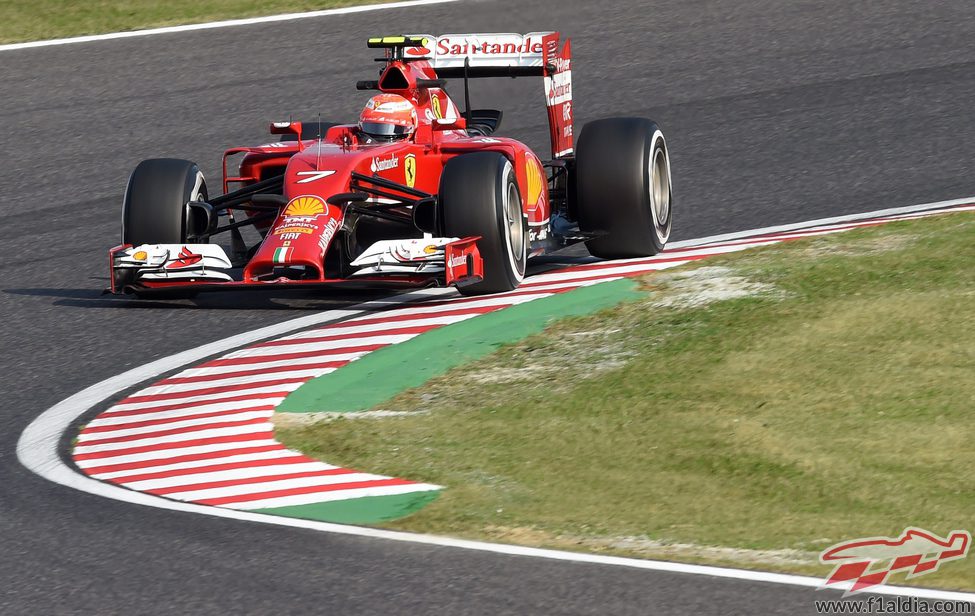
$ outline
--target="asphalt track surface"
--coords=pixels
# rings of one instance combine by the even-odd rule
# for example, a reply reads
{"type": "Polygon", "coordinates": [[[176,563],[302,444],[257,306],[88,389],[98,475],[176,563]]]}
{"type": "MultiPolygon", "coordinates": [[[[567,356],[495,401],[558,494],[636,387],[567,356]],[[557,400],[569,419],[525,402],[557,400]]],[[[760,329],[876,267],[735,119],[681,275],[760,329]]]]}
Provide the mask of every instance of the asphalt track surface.
{"type": "MultiPolygon", "coordinates": [[[[198,161],[215,187],[222,148],[262,142],[266,121],[288,117],[350,120],[366,97],[352,85],[376,70],[363,39],[376,33],[559,30],[573,38],[576,123],[608,115],[645,115],[659,120],[670,141],[677,203],[674,240],[975,194],[970,168],[975,148],[970,102],[975,96],[975,49],[969,42],[975,4],[891,1],[784,2],[780,0],[618,2],[467,0],[459,4],[7,52],[0,54],[0,213],[4,222],[0,250],[0,380],[4,403],[0,431],[0,614],[268,614],[427,614],[808,614],[819,595],[807,589],[426,547],[179,514],[110,501],[48,483],[18,465],[14,445],[24,426],[44,409],[88,385],[150,360],[240,332],[371,296],[331,297],[304,294],[215,296],[189,301],[135,303],[105,298],[107,248],[117,243],[120,197],[128,173],[141,158],[173,155],[198,161]]],[[[518,137],[543,150],[547,142],[540,83],[503,81],[473,86],[478,106],[504,105],[504,134],[518,137]]]]}

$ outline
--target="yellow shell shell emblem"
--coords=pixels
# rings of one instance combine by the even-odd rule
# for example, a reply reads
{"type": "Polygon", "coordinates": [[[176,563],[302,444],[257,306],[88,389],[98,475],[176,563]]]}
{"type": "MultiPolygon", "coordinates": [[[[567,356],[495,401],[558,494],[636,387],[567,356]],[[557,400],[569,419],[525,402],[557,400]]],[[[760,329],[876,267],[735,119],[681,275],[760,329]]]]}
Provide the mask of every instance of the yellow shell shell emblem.
{"type": "Polygon", "coordinates": [[[526,158],[526,169],[528,200],[528,205],[536,205],[542,193],[543,181],[542,173],[537,162],[531,158],[526,158]]]}
{"type": "Polygon", "coordinates": [[[408,154],[404,160],[404,171],[406,183],[408,187],[412,188],[415,186],[416,178],[416,158],[414,154],[408,154]]]}
{"type": "Polygon", "coordinates": [[[325,211],[325,203],[320,199],[313,196],[301,196],[293,199],[289,202],[284,212],[285,215],[300,216],[311,216],[321,214],[325,211]]]}

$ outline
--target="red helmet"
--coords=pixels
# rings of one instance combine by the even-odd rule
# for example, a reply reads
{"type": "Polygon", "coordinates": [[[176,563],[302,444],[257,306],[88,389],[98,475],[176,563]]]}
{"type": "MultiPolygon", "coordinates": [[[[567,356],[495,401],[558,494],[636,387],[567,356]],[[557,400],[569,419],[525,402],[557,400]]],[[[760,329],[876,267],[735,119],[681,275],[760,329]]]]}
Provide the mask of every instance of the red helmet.
{"type": "Polygon", "coordinates": [[[407,99],[397,94],[379,94],[370,99],[360,115],[358,126],[362,132],[376,139],[391,141],[409,136],[416,130],[417,122],[417,113],[414,105],[407,99]]]}

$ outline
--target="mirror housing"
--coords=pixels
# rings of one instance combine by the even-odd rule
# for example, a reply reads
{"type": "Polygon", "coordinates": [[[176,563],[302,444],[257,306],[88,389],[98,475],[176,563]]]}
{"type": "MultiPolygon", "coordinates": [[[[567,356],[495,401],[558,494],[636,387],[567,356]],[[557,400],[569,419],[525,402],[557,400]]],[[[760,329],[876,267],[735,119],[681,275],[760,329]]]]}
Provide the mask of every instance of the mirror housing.
{"type": "Polygon", "coordinates": [[[272,122],[269,127],[270,134],[275,135],[280,135],[289,134],[296,135],[300,142],[302,131],[302,123],[299,121],[285,121],[281,122],[272,122]]]}
{"type": "Polygon", "coordinates": [[[432,129],[435,131],[463,130],[467,128],[467,120],[461,116],[453,119],[434,119],[432,123],[432,129]]]}

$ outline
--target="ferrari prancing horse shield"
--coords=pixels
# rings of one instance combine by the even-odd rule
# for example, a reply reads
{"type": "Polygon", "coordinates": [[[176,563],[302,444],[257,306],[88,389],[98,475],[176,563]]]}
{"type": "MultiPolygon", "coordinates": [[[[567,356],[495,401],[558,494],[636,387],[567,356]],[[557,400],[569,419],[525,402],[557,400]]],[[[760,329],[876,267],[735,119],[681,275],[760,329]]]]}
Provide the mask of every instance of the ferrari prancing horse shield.
{"type": "Polygon", "coordinates": [[[416,158],[414,154],[409,154],[405,157],[404,166],[405,178],[407,186],[411,188],[415,187],[416,175],[416,158]]]}

